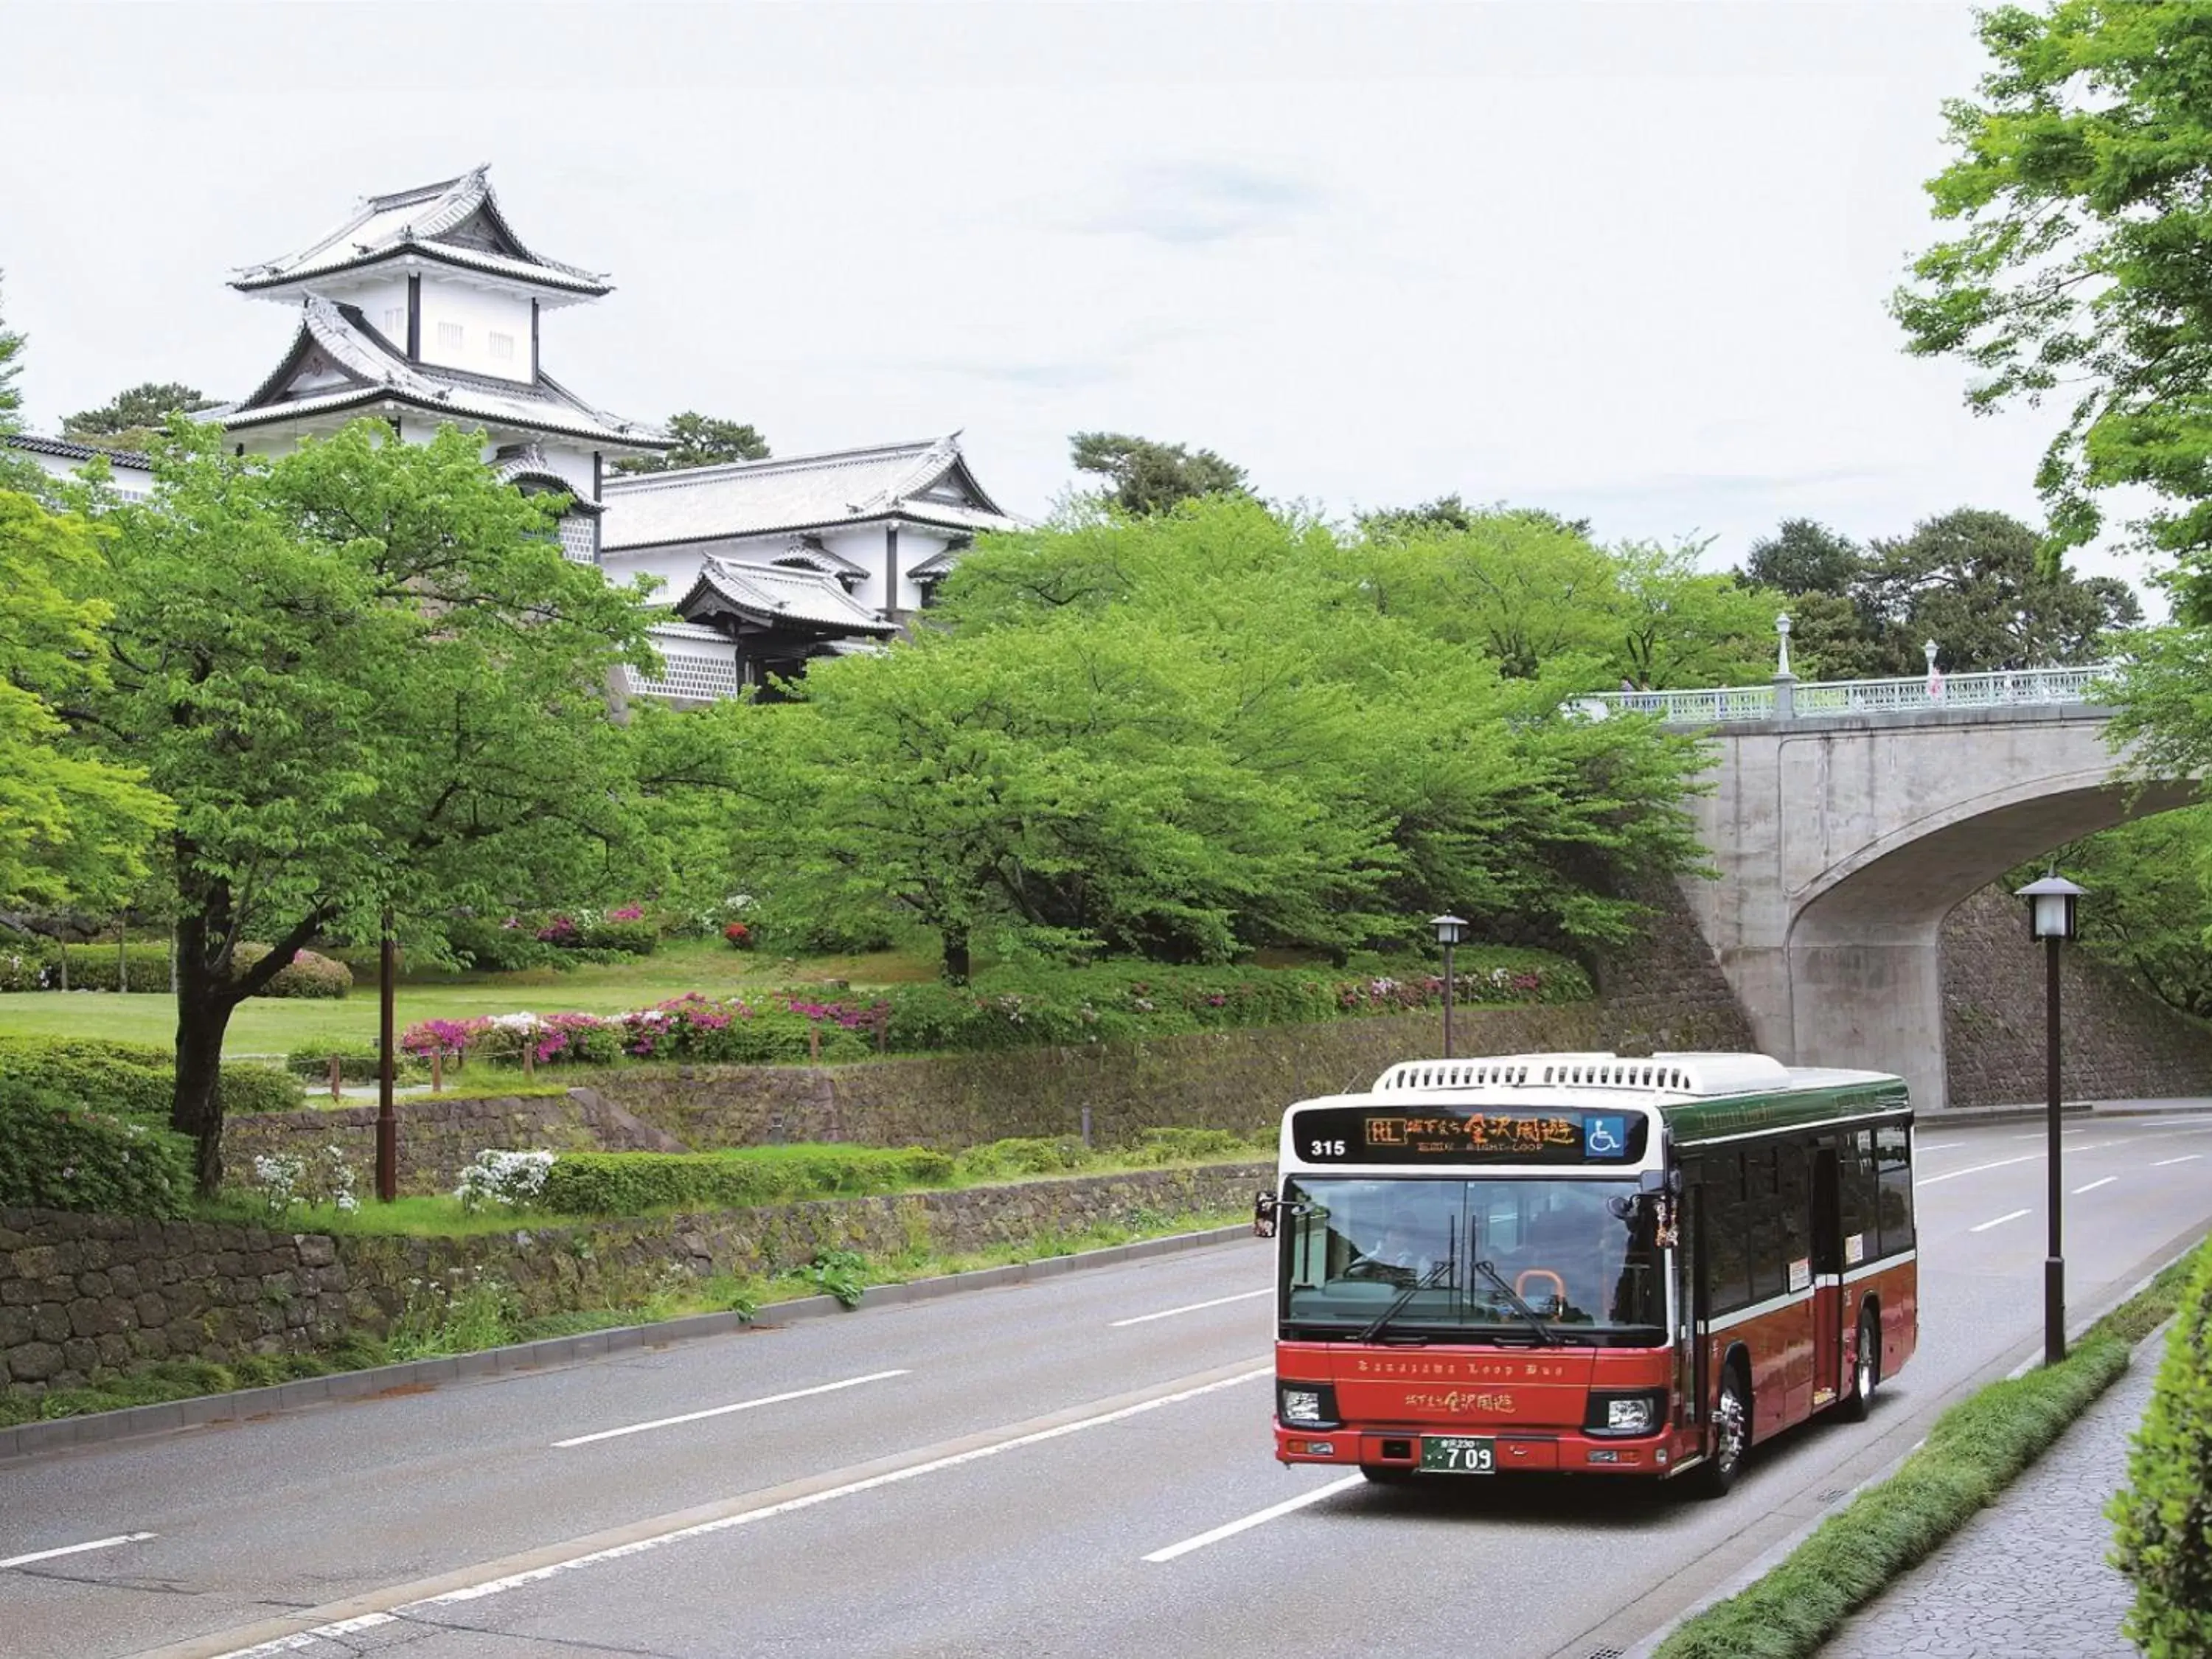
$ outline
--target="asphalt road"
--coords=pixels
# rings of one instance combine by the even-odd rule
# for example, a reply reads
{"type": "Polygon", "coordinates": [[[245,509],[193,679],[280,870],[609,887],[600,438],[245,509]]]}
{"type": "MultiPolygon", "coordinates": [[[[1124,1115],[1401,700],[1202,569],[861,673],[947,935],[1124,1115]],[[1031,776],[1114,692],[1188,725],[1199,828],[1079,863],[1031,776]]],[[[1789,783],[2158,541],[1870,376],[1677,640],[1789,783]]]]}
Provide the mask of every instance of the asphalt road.
{"type": "MultiPolygon", "coordinates": [[[[325,1631],[277,1650],[319,1659],[402,1650],[412,1659],[514,1659],[520,1655],[793,1656],[1432,1654],[1458,1659],[1582,1659],[1627,1646],[1704,1589],[1722,1582],[1919,1436],[1930,1413],[2040,1328],[2043,1166],[2039,1129],[1928,1126],[1921,1131],[1921,1348],[1863,1425],[1815,1424],[1761,1449],[1729,1498],[1707,1504],[1642,1486],[1479,1480],[1389,1490],[1271,1458],[1267,1246],[1254,1242],[543,1372],[74,1452],[0,1471],[0,1659],[238,1655],[304,1623],[325,1631]]],[[[2212,1113],[2103,1120],[2068,1128],[2069,1263],[2076,1305],[2131,1280],[2150,1257],[2212,1218],[2212,1113]]]]}

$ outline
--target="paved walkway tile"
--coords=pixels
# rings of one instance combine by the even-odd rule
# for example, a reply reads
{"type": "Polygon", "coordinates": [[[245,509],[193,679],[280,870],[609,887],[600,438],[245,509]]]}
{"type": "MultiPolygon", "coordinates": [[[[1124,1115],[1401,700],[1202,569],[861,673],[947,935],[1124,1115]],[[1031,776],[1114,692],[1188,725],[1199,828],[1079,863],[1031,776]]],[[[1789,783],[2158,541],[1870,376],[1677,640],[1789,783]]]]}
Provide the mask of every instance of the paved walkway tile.
{"type": "Polygon", "coordinates": [[[2103,1506],[2125,1480],[2129,1441],[2146,1410],[2164,1347],[2163,1337],[2137,1351],[2129,1372],[2010,1489],[1868,1609],[1849,1621],[1821,1653],[1821,1659],[2135,1659],[2138,1650],[2118,1631],[2132,1599],[2131,1587],[2106,1561],[2112,1539],[2103,1506]]]}

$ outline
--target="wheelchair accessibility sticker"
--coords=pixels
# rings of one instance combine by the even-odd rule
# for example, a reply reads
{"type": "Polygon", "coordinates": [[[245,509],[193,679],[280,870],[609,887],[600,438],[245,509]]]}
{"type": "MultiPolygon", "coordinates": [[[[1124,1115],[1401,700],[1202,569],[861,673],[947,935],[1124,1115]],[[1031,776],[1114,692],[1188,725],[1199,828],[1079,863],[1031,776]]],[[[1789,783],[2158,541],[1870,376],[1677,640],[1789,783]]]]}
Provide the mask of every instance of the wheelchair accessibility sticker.
{"type": "Polygon", "coordinates": [[[1593,1158],[1620,1158],[1627,1156],[1627,1121],[1625,1116],[1611,1115],[1585,1115],[1583,1118],[1584,1148],[1586,1155],[1593,1158]]]}

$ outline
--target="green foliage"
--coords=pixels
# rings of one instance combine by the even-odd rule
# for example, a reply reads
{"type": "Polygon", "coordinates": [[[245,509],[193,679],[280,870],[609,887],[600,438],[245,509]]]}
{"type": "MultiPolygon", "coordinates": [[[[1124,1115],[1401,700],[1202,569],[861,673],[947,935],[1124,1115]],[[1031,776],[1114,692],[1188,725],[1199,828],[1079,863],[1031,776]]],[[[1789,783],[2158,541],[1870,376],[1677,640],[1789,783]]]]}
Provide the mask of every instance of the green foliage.
{"type": "Polygon", "coordinates": [[[2212,550],[2212,430],[2199,416],[2209,386],[2203,342],[2212,330],[2212,222],[2202,205],[2212,173],[2212,16],[2195,4],[2050,0],[2038,9],[2002,5],[1979,14],[1979,34],[1992,63],[1974,98],[1953,100],[1946,111],[1954,161],[1928,185],[1936,215],[1958,228],[1916,260],[1914,283],[1894,296],[1893,309],[1917,354],[1956,356],[1978,371],[1966,398],[1978,410],[2061,397],[2066,420],[2037,471],[2057,544],[2086,545],[2100,529],[2100,495],[2117,487],[2144,486],[2162,502],[2137,522],[2148,544],[2185,560],[2179,611],[2191,620],[2204,555],[2212,550]]]}
{"type": "MultiPolygon", "coordinates": [[[[341,1081],[346,1083],[373,1083],[380,1080],[380,1053],[375,1043],[333,1040],[296,1047],[286,1054],[285,1069],[295,1077],[326,1083],[331,1056],[339,1058],[341,1081]]],[[[418,1081],[428,1077],[428,1067],[405,1053],[395,1053],[395,1079],[401,1081],[418,1081]]]]}
{"type": "MultiPolygon", "coordinates": [[[[146,787],[143,769],[91,753],[70,742],[63,712],[106,688],[107,663],[100,632],[112,613],[100,594],[106,574],[100,534],[82,517],[52,514],[31,496],[0,488],[0,909],[76,902],[103,907],[128,895],[147,872],[146,848],[155,830],[169,820],[169,804],[146,787]]],[[[10,337],[0,332],[0,369],[5,367],[10,337]]]]}
{"type": "Polygon", "coordinates": [[[582,923],[577,929],[580,948],[617,957],[643,957],[653,955],[659,947],[660,933],[657,925],[648,921],[601,921],[582,923]]]}
{"type": "Polygon", "coordinates": [[[191,1166],[186,1142],[167,1131],[82,1108],[59,1093],[15,1076],[0,1075],[0,1207],[63,1209],[111,1214],[172,1217],[179,1213],[191,1189],[191,1166]]]}
{"type": "MultiPolygon", "coordinates": [[[[2166,1005],[2201,1018],[2212,1017],[2212,807],[2191,807],[2142,818],[2057,849],[2051,857],[2055,866],[2095,896],[2080,912],[2081,946],[2107,964],[2134,978],[2166,1005]]],[[[2043,873],[2040,866],[2018,872],[2025,881],[2043,873]]]]}
{"type": "Polygon", "coordinates": [[[1183,445],[1156,442],[1121,433],[1084,432],[1071,436],[1071,460],[1077,471],[1106,477],[1112,487],[1106,498],[1124,514],[1144,517],[1169,511],[1182,503],[1217,495],[1243,495],[1245,489],[1246,471],[1210,450],[1188,451],[1183,445]]]}
{"type": "Polygon", "coordinates": [[[766,440],[753,426],[702,415],[694,411],[684,411],[671,416],[665,426],[676,446],[664,453],[625,457],[614,462],[611,470],[618,474],[644,474],[734,462],[769,459],[770,450],[766,440]]]}
{"type": "Polygon", "coordinates": [[[407,1299],[385,1343],[394,1362],[477,1352],[515,1341],[520,1308],[511,1287],[501,1279],[478,1272],[452,1285],[440,1280],[410,1281],[407,1299]]]}
{"type": "Polygon", "coordinates": [[[227,1115],[257,1115],[269,1112],[298,1110],[306,1103],[298,1081],[288,1073],[270,1066],[246,1063],[226,1064],[221,1069],[219,1093],[222,1108],[227,1115]]]}
{"type": "MultiPolygon", "coordinates": [[[[295,952],[291,960],[252,994],[264,997],[326,1000],[348,996],[354,986],[353,973],[343,963],[302,948],[295,952]]],[[[240,975],[248,975],[269,953],[270,946],[246,943],[236,947],[234,956],[234,969],[240,975]]]]}
{"type": "Polygon", "coordinates": [[[603,880],[651,884],[653,848],[635,841],[639,733],[607,720],[603,690],[617,665],[650,665],[641,596],[564,558],[545,533],[549,507],[499,483],[483,466],[477,438],[447,428],[429,444],[400,444],[380,422],[365,422],[271,461],[226,455],[212,434],[178,422],[155,455],[155,497],[110,508],[112,685],[89,698],[105,750],[137,767],[178,804],[179,820],[161,847],[179,915],[179,1081],[173,1121],[198,1139],[202,1190],[220,1182],[220,1113],[208,1068],[232,1013],[319,934],[374,939],[385,906],[399,908],[404,935],[435,938],[441,920],[463,911],[505,915],[520,902],[591,896],[603,880]],[[241,969],[233,944],[255,936],[270,942],[270,954],[241,969]]]}
{"type": "Polygon", "coordinates": [[[158,1121],[165,1115],[173,1086],[172,1058],[166,1053],[131,1045],[110,1045],[76,1040],[46,1040],[12,1037],[0,1038],[0,1079],[47,1092],[72,1107],[158,1121]]]}
{"type": "Polygon", "coordinates": [[[2112,1498],[2107,1512],[2115,1523],[2115,1564],[2135,1585],[2136,1599],[2123,1630],[2152,1659],[2185,1659],[2212,1650],[2212,1248],[2202,1251],[2181,1304],[2148,1408],[2132,1445],[2128,1485],[2112,1498]]]}
{"type": "MultiPolygon", "coordinates": [[[[1947,1411],[1894,1477],[1862,1492],[1775,1568],[1739,1595],[1716,1604],[1678,1626],[1656,1651],[1655,1659],[1810,1659],[1851,1613],[1937,1547],[2030,1465],[2128,1367],[2130,1349],[2173,1313],[2194,1265],[2185,1261],[2160,1273],[2151,1285],[2098,1322],[2060,1364],[1992,1384],[1947,1411]]],[[[2167,1659],[2202,1651],[2201,1646],[2172,1648],[2167,1659]]]]}
{"type": "Polygon", "coordinates": [[[380,1346],[356,1342],[342,1348],[328,1358],[305,1353],[248,1357],[227,1365],[203,1360],[162,1360],[121,1372],[97,1371],[87,1388],[48,1390],[38,1396],[0,1391],[0,1428],[80,1416],[253,1388],[262,1388],[330,1374],[332,1370],[384,1363],[386,1357],[380,1346]]]}
{"type": "Polygon", "coordinates": [[[807,1199],[888,1192],[945,1182],[954,1171],[954,1160],[946,1154],[920,1149],[890,1149],[837,1146],[793,1146],[691,1154],[644,1153],[564,1154],[556,1161],[545,1181],[539,1207],[556,1214],[629,1216],[658,1209],[740,1207],[807,1199]]]}
{"type": "Polygon", "coordinates": [[[1143,1129],[1135,1146],[1117,1149],[1115,1156],[1124,1162],[1143,1165],[1220,1161],[1273,1147],[1272,1135],[1260,1144],[1231,1131],[1196,1127],[1174,1127],[1143,1129]]]}
{"type": "Polygon", "coordinates": [[[126,971],[130,992],[164,994],[171,990],[171,963],[169,947],[162,943],[127,944],[120,951],[113,943],[95,943],[62,946],[68,963],[68,981],[70,990],[117,992],[119,979],[126,971]]]}
{"type": "Polygon", "coordinates": [[[833,1297],[842,1306],[849,1309],[857,1305],[864,1295],[867,1282],[868,1264],[864,1255],[847,1249],[818,1250],[801,1273],[801,1278],[821,1291],[833,1297]]]}
{"type": "Polygon", "coordinates": [[[103,405],[66,416],[62,434],[70,441],[128,452],[144,452],[158,436],[172,416],[193,414],[214,407],[218,400],[209,398],[196,388],[179,383],[145,383],[125,389],[103,405]]]}
{"type": "Polygon", "coordinates": [[[22,333],[7,329],[3,323],[0,323],[0,434],[11,433],[19,429],[21,394],[15,382],[21,370],[18,359],[26,343],[22,333]]]}
{"type": "Polygon", "coordinates": [[[1006,1138],[965,1150],[955,1159],[957,1176],[963,1181],[979,1182],[1008,1180],[1032,1176],[1064,1174],[1082,1170],[1095,1161],[1095,1154],[1079,1137],[1072,1135],[1051,1138],[1006,1138]]]}

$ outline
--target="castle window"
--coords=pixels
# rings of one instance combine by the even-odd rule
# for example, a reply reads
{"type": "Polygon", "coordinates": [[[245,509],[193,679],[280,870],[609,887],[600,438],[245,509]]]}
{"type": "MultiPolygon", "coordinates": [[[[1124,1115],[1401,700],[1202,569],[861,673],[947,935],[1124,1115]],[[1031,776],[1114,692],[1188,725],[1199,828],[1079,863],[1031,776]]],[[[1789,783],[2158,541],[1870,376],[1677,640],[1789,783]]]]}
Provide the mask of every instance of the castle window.
{"type": "Polygon", "coordinates": [[[387,338],[395,342],[402,342],[405,339],[407,313],[404,307],[385,308],[383,314],[383,331],[387,338]]]}
{"type": "Polygon", "coordinates": [[[515,354],[515,340],[512,334],[493,331],[489,336],[489,356],[495,361],[512,362],[515,354]]]}
{"type": "Polygon", "coordinates": [[[442,321],[437,325],[438,343],[441,349],[459,351],[463,345],[464,337],[462,325],[459,323],[442,321]]]}

